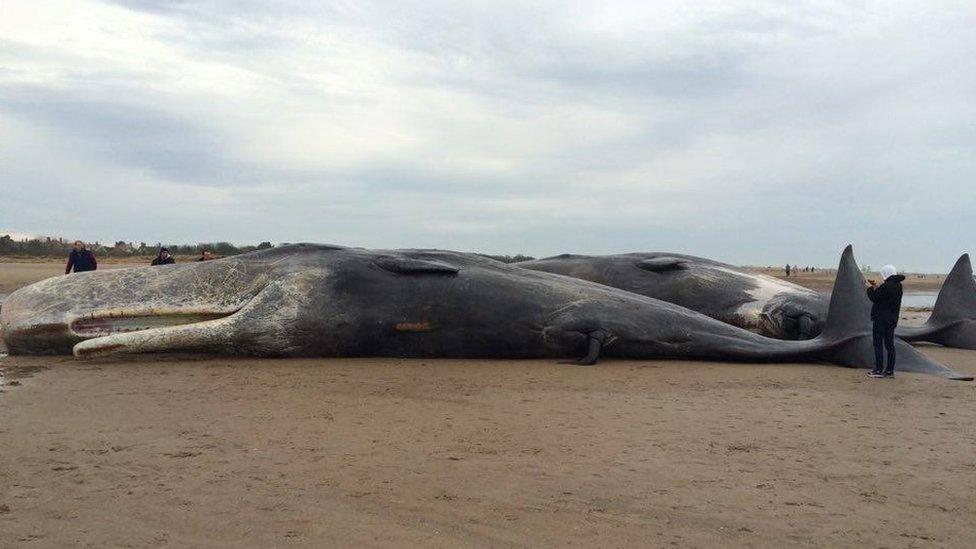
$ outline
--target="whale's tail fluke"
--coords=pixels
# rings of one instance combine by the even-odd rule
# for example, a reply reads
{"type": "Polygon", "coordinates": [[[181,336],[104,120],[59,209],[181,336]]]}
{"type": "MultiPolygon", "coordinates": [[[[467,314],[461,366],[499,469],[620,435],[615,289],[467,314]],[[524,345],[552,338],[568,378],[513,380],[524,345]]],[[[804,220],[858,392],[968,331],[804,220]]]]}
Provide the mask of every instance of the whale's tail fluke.
{"type": "Polygon", "coordinates": [[[976,282],[973,278],[973,272],[969,254],[963,254],[957,261],[942,285],[931,315],[924,325],[912,327],[899,327],[896,336],[912,342],[930,342],[950,347],[976,350],[976,282]]]}
{"type": "MultiPolygon", "coordinates": [[[[820,358],[838,364],[854,367],[874,367],[875,361],[870,314],[871,304],[865,289],[865,280],[854,259],[852,246],[848,245],[844,250],[837,270],[837,274],[830,300],[826,324],[823,333],[815,340],[823,350],[816,353],[820,358]]],[[[972,380],[972,376],[957,373],[945,366],[927,357],[906,342],[896,339],[896,370],[940,375],[951,379],[972,380]]]]}
{"type": "Polygon", "coordinates": [[[828,312],[823,335],[832,338],[848,338],[864,331],[865,327],[870,328],[870,303],[865,290],[865,281],[854,259],[852,246],[847,244],[841,256],[829,302],[828,312]]]}
{"type": "Polygon", "coordinates": [[[963,254],[957,261],[942,285],[931,315],[921,331],[927,335],[923,337],[913,337],[914,340],[922,340],[957,348],[976,349],[976,281],[973,277],[973,271],[969,254],[963,254]]]}
{"type": "Polygon", "coordinates": [[[939,293],[930,319],[939,323],[951,322],[963,319],[976,319],[976,281],[973,277],[973,271],[969,254],[963,254],[957,261],[942,285],[939,293]]]}

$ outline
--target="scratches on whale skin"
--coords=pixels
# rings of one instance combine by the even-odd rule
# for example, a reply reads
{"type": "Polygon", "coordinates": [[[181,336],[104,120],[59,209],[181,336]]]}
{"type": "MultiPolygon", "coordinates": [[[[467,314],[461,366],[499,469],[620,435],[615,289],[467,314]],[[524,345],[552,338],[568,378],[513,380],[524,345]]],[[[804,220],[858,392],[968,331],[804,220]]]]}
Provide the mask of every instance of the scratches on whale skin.
{"type": "Polygon", "coordinates": [[[548,314],[548,318],[551,319],[559,315],[568,311],[580,308],[588,304],[597,303],[591,299],[577,299],[555,309],[548,314]]]}
{"type": "Polygon", "coordinates": [[[93,348],[79,348],[76,352],[76,356],[79,358],[88,358],[102,354],[108,353],[126,347],[122,344],[114,344],[93,348]]]}
{"type": "Polygon", "coordinates": [[[409,333],[428,332],[433,331],[429,322],[423,321],[425,322],[400,322],[395,325],[395,331],[403,333],[409,333]]]}

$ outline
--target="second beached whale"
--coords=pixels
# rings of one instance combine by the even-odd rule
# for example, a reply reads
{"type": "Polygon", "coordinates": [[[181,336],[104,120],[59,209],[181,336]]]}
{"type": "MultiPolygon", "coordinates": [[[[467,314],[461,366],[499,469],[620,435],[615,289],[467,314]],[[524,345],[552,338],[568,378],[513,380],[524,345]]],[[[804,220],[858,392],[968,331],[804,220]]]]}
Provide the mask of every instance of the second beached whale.
{"type": "Polygon", "coordinates": [[[647,252],[597,256],[565,254],[548,258],[517,263],[520,267],[570,276],[606,285],[683,306],[724,322],[779,339],[812,339],[822,331],[827,317],[828,299],[822,294],[770,276],[748,272],[728,264],[700,257],[664,252],[647,252]]]}
{"type": "MultiPolygon", "coordinates": [[[[517,264],[521,267],[575,277],[681,305],[719,320],[772,337],[786,339],[810,339],[820,334],[824,327],[829,300],[828,296],[770,276],[753,273],[709,259],[672,253],[651,252],[596,256],[566,254],[517,264]]],[[[963,254],[943,283],[930,319],[921,327],[898,326],[896,336],[907,341],[935,343],[954,348],[976,349],[976,283],[968,254],[963,254]]]]}

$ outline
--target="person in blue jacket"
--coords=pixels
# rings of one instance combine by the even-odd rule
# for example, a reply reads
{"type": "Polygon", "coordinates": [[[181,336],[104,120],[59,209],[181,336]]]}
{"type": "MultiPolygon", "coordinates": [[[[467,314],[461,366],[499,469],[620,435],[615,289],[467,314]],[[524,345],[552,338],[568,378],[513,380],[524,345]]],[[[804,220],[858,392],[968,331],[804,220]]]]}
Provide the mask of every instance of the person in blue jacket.
{"type": "Polygon", "coordinates": [[[73,269],[75,273],[89,271],[93,271],[97,269],[97,261],[93,252],[85,247],[85,243],[80,240],[76,240],[70,253],[65,268],[65,275],[69,274],[73,269]]]}

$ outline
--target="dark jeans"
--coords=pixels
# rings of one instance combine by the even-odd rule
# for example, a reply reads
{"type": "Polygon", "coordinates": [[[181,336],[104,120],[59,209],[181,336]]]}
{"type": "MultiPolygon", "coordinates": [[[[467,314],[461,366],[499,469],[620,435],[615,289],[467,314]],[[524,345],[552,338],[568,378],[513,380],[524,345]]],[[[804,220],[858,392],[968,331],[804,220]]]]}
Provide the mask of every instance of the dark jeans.
{"type": "Polygon", "coordinates": [[[895,324],[884,322],[873,322],[873,343],[874,347],[876,364],[875,369],[876,372],[893,372],[895,364],[895,355],[894,338],[895,324]],[[884,354],[882,345],[887,352],[888,360],[887,369],[884,368],[884,354]]]}

